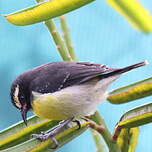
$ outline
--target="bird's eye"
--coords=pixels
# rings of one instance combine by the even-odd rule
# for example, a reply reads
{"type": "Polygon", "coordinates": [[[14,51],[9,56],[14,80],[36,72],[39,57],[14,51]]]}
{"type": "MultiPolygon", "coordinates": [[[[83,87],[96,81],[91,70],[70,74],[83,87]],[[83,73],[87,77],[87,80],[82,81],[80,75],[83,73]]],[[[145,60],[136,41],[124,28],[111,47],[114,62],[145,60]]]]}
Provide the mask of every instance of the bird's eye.
{"type": "Polygon", "coordinates": [[[24,96],[20,96],[20,99],[23,100],[24,98],[24,96]]]}

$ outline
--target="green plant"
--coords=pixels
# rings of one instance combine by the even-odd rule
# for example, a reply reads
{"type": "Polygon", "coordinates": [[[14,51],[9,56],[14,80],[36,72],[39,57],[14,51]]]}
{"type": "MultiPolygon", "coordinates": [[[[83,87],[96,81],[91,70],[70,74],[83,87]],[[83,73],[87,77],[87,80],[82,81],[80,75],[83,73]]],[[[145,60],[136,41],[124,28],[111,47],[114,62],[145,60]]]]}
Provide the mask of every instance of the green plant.
{"type": "MultiPolygon", "coordinates": [[[[104,151],[104,146],[107,146],[111,152],[133,152],[136,146],[139,132],[138,127],[145,124],[152,122],[152,102],[138,107],[128,111],[129,112],[124,113],[117,125],[113,134],[109,131],[101,115],[97,112],[93,115],[89,117],[90,121],[87,122],[82,120],[81,123],[82,128],[78,130],[76,124],[73,124],[72,127],[57,135],[56,137],[59,142],[61,146],[72,140],[74,138],[78,136],[90,127],[93,136],[98,150],[98,152],[104,151]],[[105,140],[106,145],[102,143],[101,137],[105,140]]],[[[59,4],[57,0],[50,1],[45,3],[41,0],[36,1],[41,3],[31,8],[14,13],[10,15],[6,16],[9,21],[14,21],[11,23],[19,24],[17,23],[32,24],[40,21],[44,21],[48,29],[51,34],[59,52],[63,60],[68,61],[77,60],[72,43],[70,38],[70,34],[67,26],[66,19],[62,16],[59,18],[61,23],[62,31],[64,34],[63,40],[57,29],[55,23],[52,19],[46,20],[53,17],[59,16],[67,12],[89,3],[94,0],[86,0],[82,2],[84,3],[79,3],[80,0],[71,0],[70,4],[69,1],[65,0],[64,4],[69,7],[66,10],[64,6],[57,8],[59,4]],[[35,22],[34,17],[31,15],[29,19],[28,11],[36,11],[40,15],[35,22]],[[49,5],[50,3],[54,3],[52,10],[47,10],[43,9],[43,5],[49,5]],[[60,13],[56,15],[57,11],[56,8],[60,9],[60,13]],[[52,11],[53,16],[49,16],[49,11],[52,11]],[[44,16],[41,16],[41,13],[44,14],[44,16]],[[26,21],[25,15],[28,19],[26,21]]],[[[41,119],[36,116],[34,116],[28,119],[29,127],[24,126],[23,122],[20,122],[0,132],[0,150],[3,152],[21,152],[19,151],[31,152],[50,151],[50,148],[53,144],[51,140],[47,140],[42,142],[36,139],[31,139],[30,135],[33,133],[38,133],[41,131],[47,131],[58,123],[58,121],[48,121],[41,119]]],[[[121,104],[126,102],[130,102],[137,99],[152,95],[152,78],[147,79],[143,80],[115,90],[110,93],[107,99],[110,103],[115,104],[121,104]]],[[[125,1],[123,4],[125,5],[125,1]]]]}

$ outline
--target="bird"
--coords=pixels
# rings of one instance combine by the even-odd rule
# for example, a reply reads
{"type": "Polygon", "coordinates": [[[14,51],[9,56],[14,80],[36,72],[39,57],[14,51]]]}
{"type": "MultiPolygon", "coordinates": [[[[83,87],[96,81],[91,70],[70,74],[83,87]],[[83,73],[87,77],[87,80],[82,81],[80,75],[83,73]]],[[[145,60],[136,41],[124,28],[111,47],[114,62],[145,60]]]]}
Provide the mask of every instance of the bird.
{"type": "Polygon", "coordinates": [[[55,120],[62,120],[53,130],[48,133],[44,134],[34,134],[33,137],[44,140],[51,138],[56,144],[58,144],[54,136],[58,133],[62,131],[63,127],[69,123],[74,120],[88,116],[93,115],[97,109],[98,105],[108,97],[108,92],[107,90],[110,84],[112,84],[122,74],[131,70],[148,64],[147,61],[140,62],[132,65],[121,68],[112,68],[107,66],[103,64],[99,64],[90,62],[86,62],[70,61],[72,62],[64,61],[57,62],[53,62],[41,65],[25,72],[19,75],[12,83],[10,91],[11,100],[13,104],[16,108],[20,110],[22,117],[23,121],[27,124],[27,111],[31,110],[39,117],[46,119],[55,120]]]}

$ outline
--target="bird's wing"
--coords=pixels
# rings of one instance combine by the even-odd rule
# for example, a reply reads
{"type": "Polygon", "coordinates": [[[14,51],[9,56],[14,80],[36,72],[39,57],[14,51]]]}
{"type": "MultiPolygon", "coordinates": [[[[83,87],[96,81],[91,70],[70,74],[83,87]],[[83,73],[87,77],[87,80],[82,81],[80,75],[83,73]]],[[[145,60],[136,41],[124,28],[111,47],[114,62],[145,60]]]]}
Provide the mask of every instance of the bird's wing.
{"type": "Polygon", "coordinates": [[[51,93],[67,87],[70,86],[74,85],[81,84],[91,79],[104,74],[110,71],[113,71],[113,69],[108,67],[104,65],[91,63],[87,62],[53,62],[55,63],[51,63],[44,65],[43,65],[33,70],[36,74],[35,73],[36,77],[31,81],[30,89],[33,91],[41,93],[51,93]]]}

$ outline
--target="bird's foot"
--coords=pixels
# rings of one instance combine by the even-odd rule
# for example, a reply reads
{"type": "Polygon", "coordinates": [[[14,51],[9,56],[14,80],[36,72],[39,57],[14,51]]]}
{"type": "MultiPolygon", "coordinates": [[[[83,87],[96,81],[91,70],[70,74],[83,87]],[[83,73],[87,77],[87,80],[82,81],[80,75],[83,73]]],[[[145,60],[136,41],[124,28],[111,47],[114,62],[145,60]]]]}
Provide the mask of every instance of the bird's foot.
{"type": "Polygon", "coordinates": [[[73,121],[74,118],[70,118],[72,119],[66,120],[61,121],[58,125],[51,129],[49,132],[45,133],[44,132],[40,134],[32,134],[32,137],[38,139],[42,141],[46,140],[50,138],[54,143],[55,145],[56,146],[52,147],[52,149],[56,149],[59,145],[59,144],[55,137],[57,134],[65,130],[70,122],[73,121]]]}
{"type": "Polygon", "coordinates": [[[46,140],[50,138],[54,143],[54,146],[50,148],[52,149],[56,149],[59,145],[59,144],[56,138],[51,134],[50,135],[50,131],[49,133],[36,134],[32,134],[32,137],[38,139],[42,141],[46,140]]]}
{"type": "Polygon", "coordinates": [[[81,127],[81,124],[79,120],[75,119],[77,120],[73,120],[73,122],[75,122],[78,126],[78,131],[81,127]]]}

